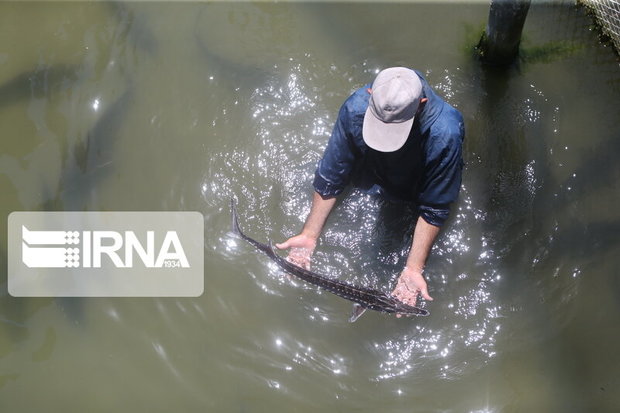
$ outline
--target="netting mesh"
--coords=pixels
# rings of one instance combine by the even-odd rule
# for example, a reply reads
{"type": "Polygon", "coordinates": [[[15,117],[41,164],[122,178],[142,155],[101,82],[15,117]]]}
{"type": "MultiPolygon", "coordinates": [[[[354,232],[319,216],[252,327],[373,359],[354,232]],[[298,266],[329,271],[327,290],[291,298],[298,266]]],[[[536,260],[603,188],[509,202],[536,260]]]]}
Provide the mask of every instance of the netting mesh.
{"type": "Polygon", "coordinates": [[[618,53],[620,53],[620,0],[580,0],[581,3],[592,9],[604,33],[611,38],[618,53]]]}

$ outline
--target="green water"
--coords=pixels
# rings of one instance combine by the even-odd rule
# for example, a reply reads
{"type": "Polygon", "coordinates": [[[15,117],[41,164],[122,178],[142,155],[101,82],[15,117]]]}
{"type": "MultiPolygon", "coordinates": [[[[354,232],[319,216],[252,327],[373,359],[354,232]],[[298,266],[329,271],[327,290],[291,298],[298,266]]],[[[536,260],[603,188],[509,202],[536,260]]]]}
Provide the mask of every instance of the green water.
{"type": "MultiPolygon", "coordinates": [[[[205,216],[205,294],[198,298],[107,299],[13,298],[6,293],[6,276],[0,277],[0,411],[218,411],[560,412],[612,412],[620,410],[620,284],[618,280],[620,212],[619,120],[620,66],[612,50],[600,42],[588,16],[569,2],[533,3],[524,31],[524,62],[506,71],[483,69],[470,53],[489,10],[485,3],[181,3],[1,2],[0,7],[0,206],[5,216],[18,210],[196,210],[205,216]],[[426,270],[433,302],[425,304],[432,316],[405,320],[371,312],[349,325],[350,303],[286,278],[265,258],[229,234],[228,199],[237,197],[243,229],[258,239],[279,241],[299,231],[310,205],[312,176],[342,101],[356,88],[372,80],[378,69],[402,64],[421,70],[438,93],[462,112],[466,121],[465,170],[461,196],[435,246],[426,270]]],[[[329,221],[313,264],[319,272],[389,290],[409,244],[406,237],[382,245],[378,203],[354,191],[340,204],[329,221]]],[[[0,237],[0,268],[6,274],[6,237],[0,237]]],[[[0,232],[6,233],[6,220],[0,220],[0,232]]]]}

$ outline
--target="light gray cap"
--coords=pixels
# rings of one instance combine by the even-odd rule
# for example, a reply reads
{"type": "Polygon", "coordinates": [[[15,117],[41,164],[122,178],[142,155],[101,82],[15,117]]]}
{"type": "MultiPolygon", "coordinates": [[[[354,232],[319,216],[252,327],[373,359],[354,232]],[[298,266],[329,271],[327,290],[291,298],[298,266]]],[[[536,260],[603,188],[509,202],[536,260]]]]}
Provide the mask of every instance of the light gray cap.
{"type": "Polygon", "coordinates": [[[423,93],[421,79],[412,69],[401,67],[393,67],[382,70],[376,77],[372,85],[372,89],[369,101],[369,105],[364,117],[363,128],[363,139],[370,148],[383,152],[392,152],[402,148],[408,137],[423,93]]]}

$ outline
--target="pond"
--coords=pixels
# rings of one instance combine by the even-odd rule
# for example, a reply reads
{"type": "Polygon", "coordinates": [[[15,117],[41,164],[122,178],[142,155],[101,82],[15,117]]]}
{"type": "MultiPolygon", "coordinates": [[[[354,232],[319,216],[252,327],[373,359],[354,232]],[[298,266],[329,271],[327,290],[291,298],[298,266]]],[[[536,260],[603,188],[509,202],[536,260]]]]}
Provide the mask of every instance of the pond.
{"type": "MultiPolygon", "coordinates": [[[[472,53],[486,21],[489,5],[480,3],[10,2],[0,3],[0,190],[4,215],[17,211],[198,211],[204,216],[205,292],[198,298],[16,298],[8,295],[4,275],[0,300],[0,408],[7,411],[309,411],[472,412],[521,411],[617,411],[620,407],[620,282],[617,276],[620,260],[620,188],[619,137],[620,65],[612,49],[599,39],[589,16],[570,1],[533,3],[526,22],[520,63],[507,69],[484,68],[472,53]],[[350,303],[282,274],[268,259],[230,233],[229,199],[236,198],[243,230],[260,241],[281,241],[299,231],[310,208],[314,169],[323,152],[340,105],[353,90],[369,82],[381,68],[400,65],[419,69],[440,95],[463,113],[466,128],[464,176],[460,196],[432,251],[425,272],[434,301],[423,303],[430,317],[401,319],[371,311],[349,324],[350,303]]],[[[378,201],[351,190],[330,216],[312,265],[316,271],[354,283],[390,291],[408,249],[408,230],[386,240],[378,201]]],[[[0,271],[6,274],[6,236],[0,239],[0,271]]],[[[397,216],[391,224],[408,229],[411,223],[397,216]]]]}

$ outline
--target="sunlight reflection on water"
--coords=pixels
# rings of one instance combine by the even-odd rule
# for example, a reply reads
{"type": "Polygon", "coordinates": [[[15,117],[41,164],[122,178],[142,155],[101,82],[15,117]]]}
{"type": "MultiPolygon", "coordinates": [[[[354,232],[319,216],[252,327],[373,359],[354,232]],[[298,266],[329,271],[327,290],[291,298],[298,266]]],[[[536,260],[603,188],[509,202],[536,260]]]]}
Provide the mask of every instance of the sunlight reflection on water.
{"type": "MultiPolygon", "coordinates": [[[[436,326],[415,326],[412,332],[374,343],[377,368],[376,380],[385,380],[409,374],[417,368],[433,366],[438,377],[453,379],[481,367],[496,354],[496,338],[501,331],[502,307],[496,303],[497,288],[503,277],[496,267],[498,260],[485,235],[474,236],[469,229],[477,223],[483,223],[487,216],[465,185],[452,222],[438,241],[433,253],[433,262],[444,263],[434,268],[430,266],[428,275],[431,289],[443,293],[442,301],[429,306],[435,318],[444,321],[436,326]],[[477,257],[471,265],[476,274],[466,272],[450,264],[473,256],[477,257]],[[464,358],[464,350],[470,355],[464,358]]],[[[238,147],[232,152],[214,156],[226,160],[205,185],[213,193],[230,193],[229,187],[243,186],[240,212],[243,226],[252,234],[270,234],[274,230],[288,237],[298,231],[309,209],[310,182],[316,164],[329,135],[333,115],[316,103],[316,86],[309,82],[299,83],[298,79],[307,75],[301,65],[292,65],[290,75],[280,78],[269,78],[267,84],[253,92],[250,102],[256,130],[256,149],[251,150],[238,147]],[[251,181],[273,181],[271,189],[253,187],[251,181]],[[288,220],[283,229],[277,228],[279,219],[288,220]],[[284,209],[273,215],[275,205],[284,209]]],[[[383,246],[375,240],[383,230],[378,220],[381,203],[354,190],[334,212],[335,217],[325,231],[313,265],[322,273],[360,285],[367,285],[389,291],[409,248],[410,233],[406,231],[401,239],[383,246]]],[[[289,282],[273,264],[269,264],[267,274],[250,274],[261,290],[272,295],[289,282]],[[279,287],[270,288],[266,275],[278,281],[279,287]]],[[[308,320],[340,324],[328,312],[306,303],[308,320]]],[[[313,368],[333,365],[328,356],[301,354],[297,348],[293,361],[314,360],[313,368]]],[[[460,92],[451,89],[453,84],[464,84],[460,71],[455,82],[447,71],[438,87],[445,95],[452,96],[460,92]]],[[[225,238],[226,256],[241,254],[237,242],[225,238]]],[[[529,189],[535,191],[534,169],[528,165],[529,189]]],[[[293,281],[292,287],[319,292],[315,288],[293,281]]],[[[283,351],[287,349],[282,338],[276,338],[277,347],[283,351]]],[[[411,227],[411,216],[400,217],[405,226],[411,227]]],[[[347,370],[340,364],[332,370],[346,375],[347,370]]]]}
{"type": "MultiPolygon", "coordinates": [[[[286,411],[307,405],[306,411],[368,410],[477,411],[527,410],[562,411],[577,393],[609,405],[615,376],[606,371],[616,358],[617,318],[614,273],[617,253],[618,149],[612,103],[617,96],[617,65],[595,46],[545,64],[525,63],[507,75],[485,70],[459,49],[465,26],[486,19],[488,7],[418,4],[178,3],[61,4],[31,8],[45,22],[85,21],[64,52],[47,45],[55,40],[24,23],[20,41],[39,47],[41,54],[23,46],[24,68],[0,54],[0,72],[9,83],[18,75],[15,100],[1,98],[0,113],[8,129],[0,164],[7,209],[132,209],[199,210],[205,216],[205,295],[197,299],[59,300],[2,300],[0,351],[7,374],[0,378],[3,402],[17,410],[47,410],[72,388],[71,401],[108,411],[139,396],[152,411],[174,402],[192,411],[286,411]],[[432,316],[404,320],[370,311],[354,324],[346,323],[351,304],[289,276],[230,232],[229,200],[236,199],[243,231],[262,242],[279,241],[298,232],[310,208],[312,177],[343,99],[390,64],[417,64],[436,90],[464,113],[466,123],[465,168],[462,192],[425,268],[433,301],[420,303],[432,316]],[[373,35],[377,12],[399,22],[401,39],[373,35]],[[411,43],[412,33],[436,28],[429,16],[452,16],[440,35],[411,43]],[[46,371],[63,371],[62,386],[50,381],[46,371]],[[92,401],[93,387],[116,396],[92,401]]],[[[411,208],[384,203],[352,189],[332,213],[313,260],[313,269],[322,274],[389,292],[405,262],[414,221],[411,208]]],[[[581,25],[586,20],[574,10],[536,7],[529,17],[534,39],[539,26],[551,38],[549,19],[564,10],[581,25]]],[[[597,44],[591,33],[581,27],[575,43],[597,44]]]]}
{"type": "MultiPolygon", "coordinates": [[[[505,319],[524,310],[519,300],[502,300],[507,274],[502,261],[510,250],[490,226],[499,224],[497,228],[507,230],[530,212],[541,183],[541,158],[526,159],[519,168],[502,168],[494,178],[498,194],[489,200],[485,189],[469,175],[478,176],[489,167],[488,155],[471,153],[468,157],[460,199],[453,209],[453,216],[436,243],[427,271],[431,295],[436,297],[435,303],[421,302],[421,306],[431,311],[434,322],[430,324],[410,321],[404,331],[372,340],[370,363],[374,365],[371,381],[383,382],[430,373],[435,377],[453,381],[478,371],[499,355],[505,319]],[[488,206],[494,205],[520,205],[516,216],[507,215],[488,206]]],[[[265,84],[255,89],[249,100],[255,133],[244,146],[229,147],[213,157],[224,160],[203,185],[210,193],[238,196],[244,229],[262,241],[275,237],[277,241],[295,234],[301,227],[310,207],[311,182],[315,167],[329,136],[335,113],[321,104],[322,85],[314,82],[313,69],[292,61],[285,76],[266,78],[265,84]],[[269,186],[258,187],[254,182],[268,182],[269,186]],[[242,188],[236,195],[229,188],[242,188]]],[[[410,244],[410,231],[393,238],[381,221],[382,203],[353,189],[339,205],[325,230],[313,261],[313,268],[318,272],[353,283],[390,291],[404,262],[410,244]]],[[[329,301],[330,295],[297,280],[290,280],[273,264],[260,257],[259,262],[267,265],[248,272],[263,293],[284,298],[291,294],[311,294],[307,297],[299,297],[298,320],[337,326],[344,324],[346,318],[312,303],[329,301]]],[[[324,372],[345,376],[358,368],[354,359],[346,355],[335,357],[278,335],[275,347],[289,358],[285,371],[301,366],[320,374],[324,372]]],[[[532,84],[519,95],[503,100],[508,109],[520,114],[513,122],[520,128],[536,130],[544,119],[552,130],[556,129],[561,110],[536,85],[532,84]],[[550,111],[554,116],[543,118],[543,114],[550,111]]],[[[440,75],[433,86],[458,107],[462,105],[463,95],[476,89],[466,70],[456,69],[435,74],[429,71],[428,76],[440,75]]],[[[225,255],[246,261],[248,249],[225,239],[229,246],[225,255]]],[[[394,225],[412,229],[412,217],[404,210],[394,225]]],[[[578,289],[568,290],[562,288],[565,300],[575,295],[578,289]]],[[[546,249],[542,247],[535,260],[543,260],[546,249]]],[[[269,386],[282,391],[281,382],[274,381],[269,386]]],[[[350,78],[350,91],[358,85],[350,78]]]]}

